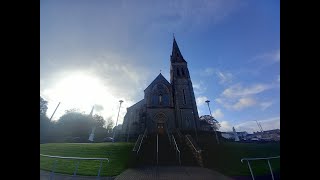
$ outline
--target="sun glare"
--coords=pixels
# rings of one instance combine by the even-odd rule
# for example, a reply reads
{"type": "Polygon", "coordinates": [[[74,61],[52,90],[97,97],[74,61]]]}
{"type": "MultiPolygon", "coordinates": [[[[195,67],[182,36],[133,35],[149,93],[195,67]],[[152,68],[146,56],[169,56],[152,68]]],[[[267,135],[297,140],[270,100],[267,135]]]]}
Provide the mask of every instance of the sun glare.
{"type": "Polygon", "coordinates": [[[70,104],[75,108],[84,107],[88,108],[95,104],[103,104],[104,106],[111,106],[111,104],[109,105],[108,102],[117,101],[117,99],[111,95],[108,91],[107,87],[103,86],[103,82],[100,82],[98,78],[86,74],[74,73],[61,79],[61,81],[57,83],[51,93],[57,98],[65,104],[70,104]]]}

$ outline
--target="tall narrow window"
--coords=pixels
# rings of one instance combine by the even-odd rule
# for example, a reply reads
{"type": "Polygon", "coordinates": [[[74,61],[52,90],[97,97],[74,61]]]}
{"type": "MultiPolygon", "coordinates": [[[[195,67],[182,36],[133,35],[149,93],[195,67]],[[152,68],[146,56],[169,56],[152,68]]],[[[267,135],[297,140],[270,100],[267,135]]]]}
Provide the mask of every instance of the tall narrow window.
{"type": "Polygon", "coordinates": [[[186,103],[185,90],[183,88],[183,96],[184,104],[186,104],[186,103]]]}
{"type": "Polygon", "coordinates": [[[177,76],[180,76],[180,72],[178,67],[177,70],[177,76]]]}
{"type": "Polygon", "coordinates": [[[183,68],[181,69],[182,73],[182,76],[185,76],[185,73],[183,68]]]}
{"type": "Polygon", "coordinates": [[[159,98],[159,103],[161,106],[162,102],[162,95],[160,93],[159,98]]]}

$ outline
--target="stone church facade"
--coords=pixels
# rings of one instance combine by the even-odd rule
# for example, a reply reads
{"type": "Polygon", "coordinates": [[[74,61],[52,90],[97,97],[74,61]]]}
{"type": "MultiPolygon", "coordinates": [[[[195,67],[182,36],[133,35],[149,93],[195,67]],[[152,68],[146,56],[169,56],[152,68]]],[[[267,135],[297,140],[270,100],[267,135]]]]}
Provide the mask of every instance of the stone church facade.
{"type": "Polygon", "coordinates": [[[171,66],[170,69],[170,83],[165,79],[161,73],[156,77],[153,81],[144,91],[144,99],[129,107],[125,116],[122,128],[124,134],[142,134],[146,128],[148,133],[162,133],[171,132],[175,129],[186,130],[195,130],[199,128],[199,117],[192,84],[187,64],[180,51],[175,39],[173,39],[172,53],[170,59],[171,66]]]}

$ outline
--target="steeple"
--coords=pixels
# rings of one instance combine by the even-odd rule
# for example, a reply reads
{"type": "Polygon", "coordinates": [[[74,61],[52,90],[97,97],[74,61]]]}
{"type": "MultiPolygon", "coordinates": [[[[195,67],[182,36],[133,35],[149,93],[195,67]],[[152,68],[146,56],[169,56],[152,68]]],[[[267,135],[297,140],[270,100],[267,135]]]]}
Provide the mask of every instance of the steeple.
{"type": "Polygon", "coordinates": [[[173,38],[173,43],[172,52],[171,59],[171,63],[180,62],[186,62],[183,57],[180,51],[176,41],[174,36],[173,38]]]}

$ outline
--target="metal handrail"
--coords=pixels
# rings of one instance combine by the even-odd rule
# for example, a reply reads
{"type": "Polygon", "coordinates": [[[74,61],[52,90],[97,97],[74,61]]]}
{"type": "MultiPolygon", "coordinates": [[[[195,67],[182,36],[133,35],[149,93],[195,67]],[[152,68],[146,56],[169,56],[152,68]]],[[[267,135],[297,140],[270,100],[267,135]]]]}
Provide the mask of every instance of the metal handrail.
{"type": "MultiPolygon", "coordinates": [[[[40,155],[40,156],[52,158],[63,159],[71,159],[78,160],[76,165],[75,170],[73,174],[73,176],[77,176],[76,175],[80,161],[81,160],[100,160],[100,165],[98,173],[98,177],[100,177],[101,168],[102,166],[102,162],[103,160],[107,160],[109,164],[109,162],[110,162],[108,158],[91,158],[75,157],[70,157],[56,156],[41,154],[40,155]]],[[[53,179],[57,163],[57,159],[56,161],[55,159],[54,164],[51,171],[50,178],[51,179],[53,179]]]]}
{"type": "Polygon", "coordinates": [[[139,149],[138,147],[137,154],[138,154],[142,143],[144,138],[147,131],[147,129],[145,129],[145,131],[142,137],[142,140],[140,142],[139,149]]]}
{"type": "Polygon", "coordinates": [[[157,135],[157,165],[158,163],[158,133],[157,135]]]}
{"type": "Polygon", "coordinates": [[[180,130],[178,129],[176,129],[176,131],[180,139],[182,136],[182,134],[180,130]]]}
{"type": "Polygon", "coordinates": [[[170,134],[167,128],[166,129],[167,135],[169,140],[170,146],[172,144],[170,136],[170,134]]]}
{"type": "Polygon", "coordinates": [[[136,151],[137,148],[136,148],[139,141],[139,139],[140,141],[143,135],[141,134],[140,134],[137,139],[137,141],[136,141],[134,146],[132,150],[132,151],[136,151]]]}
{"type": "Polygon", "coordinates": [[[249,169],[253,180],[254,180],[254,177],[252,169],[249,161],[260,160],[267,160],[270,171],[271,172],[272,180],[274,180],[274,177],[271,165],[269,160],[272,159],[278,159],[281,157],[279,156],[273,156],[275,157],[260,158],[242,158],[241,160],[242,164],[244,160],[246,160],[248,164],[249,169]]]}
{"type": "MultiPolygon", "coordinates": [[[[180,152],[180,151],[177,145],[176,141],[174,137],[174,135],[172,135],[172,138],[175,145],[176,153],[177,153],[178,151],[179,157],[178,155],[179,159],[179,163],[181,166],[180,152]]],[[[178,154],[176,154],[176,155],[177,155],[178,154]]]]}
{"type": "Polygon", "coordinates": [[[201,150],[197,150],[187,135],[186,136],[187,140],[189,141],[196,152],[199,153],[201,152],[201,150]]]}

